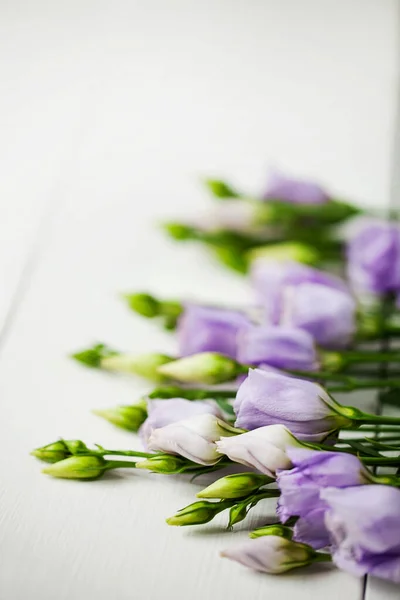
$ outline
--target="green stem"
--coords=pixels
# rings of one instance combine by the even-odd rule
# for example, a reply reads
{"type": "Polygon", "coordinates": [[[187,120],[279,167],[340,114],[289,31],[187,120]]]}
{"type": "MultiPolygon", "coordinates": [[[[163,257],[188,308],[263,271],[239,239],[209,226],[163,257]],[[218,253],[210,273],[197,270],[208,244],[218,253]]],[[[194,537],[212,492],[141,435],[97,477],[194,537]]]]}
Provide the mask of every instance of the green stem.
{"type": "Polygon", "coordinates": [[[387,424],[400,425],[400,417],[392,417],[383,415],[381,416],[373,415],[359,411],[358,410],[354,417],[353,417],[355,421],[360,421],[364,424],[378,424],[376,425],[387,424]]]}
{"type": "Polygon", "coordinates": [[[332,562],[332,558],[330,554],[326,553],[316,553],[313,559],[313,563],[328,562],[332,562]]]}
{"type": "Polygon", "coordinates": [[[110,455],[121,456],[134,457],[149,458],[153,458],[157,455],[154,453],[148,453],[136,451],[121,451],[105,449],[101,448],[100,452],[96,453],[99,455],[103,456],[110,455]]]}
{"type": "MultiPolygon", "coordinates": [[[[189,400],[220,399],[228,399],[236,397],[236,390],[210,389],[185,388],[177,386],[156,387],[151,393],[147,395],[147,398],[152,399],[160,399],[183,398],[189,400]]],[[[400,386],[400,379],[399,384],[400,386]]]]}
{"type": "Polygon", "coordinates": [[[381,466],[400,466],[400,456],[398,457],[371,457],[367,456],[369,457],[360,457],[361,461],[368,465],[381,466]]]}

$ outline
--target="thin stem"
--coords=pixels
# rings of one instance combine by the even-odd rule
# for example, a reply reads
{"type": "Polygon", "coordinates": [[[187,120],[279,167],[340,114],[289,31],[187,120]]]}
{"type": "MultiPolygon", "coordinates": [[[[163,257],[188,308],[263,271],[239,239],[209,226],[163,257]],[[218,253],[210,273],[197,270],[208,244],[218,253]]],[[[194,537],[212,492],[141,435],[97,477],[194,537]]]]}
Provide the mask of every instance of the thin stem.
{"type": "Polygon", "coordinates": [[[101,449],[102,450],[98,453],[102,456],[110,455],[121,456],[134,457],[149,458],[153,458],[158,455],[154,453],[148,453],[136,451],[119,451],[115,450],[101,449]]]}
{"type": "Polygon", "coordinates": [[[367,456],[369,457],[360,457],[361,461],[368,465],[381,466],[389,465],[396,466],[400,466],[400,456],[398,457],[371,457],[367,456]]]}
{"type": "MultiPolygon", "coordinates": [[[[219,399],[219,398],[224,399],[234,398],[236,394],[236,390],[210,389],[185,388],[177,386],[168,386],[164,387],[159,387],[155,389],[146,397],[150,399],[161,399],[182,398],[190,400],[219,399]]],[[[400,379],[399,384],[400,386],[400,379]]]]}
{"type": "Polygon", "coordinates": [[[316,553],[313,560],[314,563],[319,562],[332,562],[332,558],[330,554],[326,553],[316,553]]]}
{"type": "Polygon", "coordinates": [[[367,413],[360,413],[360,416],[356,416],[353,418],[357,421],[361,421],[363,425],[364,424],[378,424],[376,425],[387,424],[400,425],[400,417],[392,417],[384,415],[381,416],[371,415],[367,413]]]}

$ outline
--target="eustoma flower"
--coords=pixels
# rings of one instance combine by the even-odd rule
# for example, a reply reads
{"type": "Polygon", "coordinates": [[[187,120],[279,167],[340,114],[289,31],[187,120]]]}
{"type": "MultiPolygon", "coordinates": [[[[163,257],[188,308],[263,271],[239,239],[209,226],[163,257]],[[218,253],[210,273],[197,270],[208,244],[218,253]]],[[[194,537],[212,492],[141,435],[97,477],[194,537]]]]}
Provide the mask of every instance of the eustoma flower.
{"type": "Polygon", "coordinates": [[[348,258],[348,276],[355,290],[361,292],[365,291],[378,294],[400,290],[400,228],[398,224],[381,221],[374,221],[364,223],[349,242],[347,254],[348,258]]]}
{"type": "Polygon", "coordinates": [[[175,454],[182,456],[196,463],[204,465],[213,465],[219,461],[221,457],[217,450],[216,442],[223,435],[235,435],[239,432],[211,414],[203,414],[173,423],[161,428],[153,430],[148,440],[148,448],[151,450],[175,454]]]}
{"type": "Polygon", "coordinates": [[[337,404],[321,386],[312,382],[281,375],[256,369],[251,369],[247,378],[241,385],[238,391],[234,406],[237,418],[235,426],[247,429],[254,429],[260,427],[279,423],[284,425],[300,439],[307,441],[319,441],[325,439],[331,433],[343,427],[348,427],[352,425],[352,420],[343,414],[345,408],[337,404]]]}
{"type": "Polygon", "coordinates": [[[321,492],[321,497],[328,506],[325,522],[333,544],[333,560],[342,569],[359,576],[368,574],[400,583],[400,491],[389,486],[373,485],[341,489],[329,488],[321,492]]]}
{"type": "Polygon", "coordinates": [[[147,404],[148,413],[148,417],[142,426],[139,433],[144,444],[146,445],[153,430],[161,428],[178,421],[199,415],[206,414],[214,415],[218,417],[223,417],[217,406],[211,401],[192,401],[178,398],[167,400],[149,400],[147,404]]]}
{"type": "Polygon", "coordinates": [[[271,574],[279,574],[290,570],[294,568],[306,566],[314,562],[330,561],[330,556],[326,554],[317,553],[310,547],[276,535],[269,535],[246,541],[222,552],[220,556],[228,558],[255,570],[271,574]]]}
{"type": "Polygon", "coordinates": [[[294,468],[278,472],[277,481],[281,494],[278,505],[278,514],[282,522],[286,522],[290,517],[300,517],[294,527],[294,539],[310,545],[315,548],[321,548],[328,545],[330,540],[324,521],[327,505],[325,501],[320,498],[320,491],[327,487],[345,488],[373,482],[373,477],[356,456],[340,452],[329,452],[315,451],[302,448],[290,448],[286,451],[294,467],[294,468]]]}
{"type": "Polygon", "coordinates": [[[243,312],[219,308],[194,305],[195,304],[186,306],[183,313],[178,322],[177,333],[178,331],[179,354],[185,356],[201,352],[213,351],[221,353],[233,358],[237,357],[237,343],[238,333],[250,325],[250,321],[243,312]]]}
{"type": "Polygon", "coordinates": [[[290,178],[277,171],[273,171],[270,176],[267,188],[264,193],[263,200],[281,200],[296,204],[324,204],[329,201],[329,196],[321,186],[314,182],[301,179],[290,178]]]}
{"type": "Polygon", "coordinates": [[[288,448],[295,447],[301,447],[301,445],[284,425],[277,424],[271,426],[261,427],[252,431],[240,434],[234,437],[223,437],[216,443],[218,452],[227,456],[233,461],[251,467],[256,468],[263,473],[269,476],[273,476],[278,469],[286,469],[291,467],[291,461],[287,452],[288,448]]]}
{"type": "Polygon", "coordinates": [[[251,280],[257,296],[258,301],[264,308],[266,312],[266,317],[268,321],[275,324],[279,323],[283,312],[284,299],[286,290],[307,283],[322,285],[329,288],[345,292],[347,291],[347,286],[340,278],[325,272],[316,269],[295,261],[283,261],[269,260],[261,257],[253,261],[251,272],[251,280]]]}
{"type": "Polygon", "coordinates": [[[251,326],[241,332],[238,341],[238,360],[244,364],[260,365],[264,364],[281,369],[312,371],[316,370],[318,364],[316,348],[312,337],[306,332],[296,328],[268,325],[264,326],[251,326]]]}

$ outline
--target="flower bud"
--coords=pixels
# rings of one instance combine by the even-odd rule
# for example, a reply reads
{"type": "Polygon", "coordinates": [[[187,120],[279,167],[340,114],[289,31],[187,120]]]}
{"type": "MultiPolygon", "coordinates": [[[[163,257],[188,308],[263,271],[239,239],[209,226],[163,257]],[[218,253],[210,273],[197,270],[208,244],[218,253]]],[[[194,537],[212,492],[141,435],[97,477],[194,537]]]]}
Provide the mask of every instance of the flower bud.
{"type": "Polygon", "coordinates": [[[146,419],[147,417],[147,408],[145,400],[133,405],[122,405],[107,409],[102,409],[94,410],[93,413],[105,419],[114,425],[132,431],[137,432],[146,419]]]}
{"type": "Polygon", "coordinates": [[[209,465],[215,464],[220,460],[220,456],[217,450],[215,442],[223,435],[235,435],[238,431],[211,414],[205,413],[167,425],[158,429],[153,430],[148,440],[148,447],[150,450],[181,455],[198,464],[209,465]]]}
{"type": "Polygon", "coordinates": [[[265,536],[270,536],[270,535],[282,537],[291,540],[293,536],[293,531],[290,527],[279,524],[274,524],[258,528],[249,533],[250,538],[254,539],[265,536]]]}
{"type": "Polygon", "coordinates": [[[56,463],[63,460],[72,455],[66,444],[65,440],[59,440],[59,441],[52,443],[36,449],[31,452],[31,455],[45,462],[50,463],[56,463]]]}
{"type": "Polygon", "coordinates": [[[250,472],[229,475],[219,479],[197,494],[197,497],[201,498],[220,499],[231,499],[240,498],[248,495],[257,490],[261,487],[274,481],[274,479],[268,476],[250,472]]]}
{"type": "Polygon", "coordinates": [[[236,504],[230,509],[229,516],[228,529],[232,528],[236,524],[244,520],[245,519],[250,508],[249,503],[245,502],[240,503],[236,504]]]}
{"type": "Polygon", "coordinates": [[[286,452],[289,447],[302,447],[301,443],[293,436],[287,428],[279,424],[277,424],[258,428],[231,438],[222,437],[216,444],[219,452],[226,455],[233,461],[251,467],[255,468],[267,475],[273,477],[277,469],[287,469],[291,467],[291,462],[286,452]]]}
{"type": "Polygon", "coordinates": [[[130,309],[144,317],[149,318],[153,318],[159,316],[160,312],[161,304],[155,297],[145,293],[136,293],[134,294],[124,294],[124,297],[127,302],[130,309]]]}
{"type": "Polygon", "coordinates": [[[260,259],[267,259],[281,262],[288,261],[294,261],[312,265],[317,263],[319,259],[319,253],[314,247],[300,242],[280,242],[282,243],[271,244],[254,248],[247,253],[250,262],[260,259]]]}
{"type": "Polygon", "coordinates": [[[160,371],[158,370],[160,366],[175,360],[171,357],[163,354],[151,353],[150,354],[140,355],[121,354],[102,359],[101,362],[101,368],[111,371],[138,375],[145,378],[157,381],[165,381],[166,379],[160,371]]]}
{"type": "Polygon", "coordinates": [[[238,192],[233,189],[233,188],[221,180],[205,179],[204,183],[206,186],[215,197],[222,200],[227,199],[238,198],[239,196],[238,192]]]}
{"type": "Polygon", "coordinates": [[[220,556],[228,558],[255,570],[272,574],[279,574],[297,567],[305,566],[310,564],[316,560],[317,553],[310,547],[303,544],[297,543],[279,536],[271,535],[267,535],[254,540],[248,540],[229,549],[222,552],[220,556]]]}
{"type": "Polygon", "coordinates": [[[116,356],[119,354],[118,352],[109,347],[104,344],[97,344],[90,348],[76,353],[70,356],[87,367],[94,368],[100,368],[102,360],[107,357],[116,356]]]}
{"type": "Polygon", "coordinates": [[[45,468],[42,472],[57,478],[92,480],[101,476],[107,468],[107,462],[102,457],[94,456],[72,456],[45,468]]]}
{"type": "Polygon", "coordinates": [[[198,501],[182,509],[175,515],[165,520],[169,525],[176,526],[198,525],[207,523],[213,519],[216,515],[227,507],[226,503],[222,502],[218,502],[214,503],[205,501],[198,501]]]}
{"type": "Polygon", "coordinates": [[[179,457],[167,454],[161,454],[141,461],[136,464],[137,468],[150,471],[156,473],[169,474],[180,473],[186,470],[189,466],[193,466],[192,463],[188,463],[188,461],[179,457]]]}
{"type": "Polygon", "coordinates": [[[183,382],[192,383],[217,384],[235,379],[239,374],[243,373],[243,367],[234,360],[224,355],[212,352],[205,352],[183,358],[164,364],[158,368],[158,373],[172,379],[183,382]]]}

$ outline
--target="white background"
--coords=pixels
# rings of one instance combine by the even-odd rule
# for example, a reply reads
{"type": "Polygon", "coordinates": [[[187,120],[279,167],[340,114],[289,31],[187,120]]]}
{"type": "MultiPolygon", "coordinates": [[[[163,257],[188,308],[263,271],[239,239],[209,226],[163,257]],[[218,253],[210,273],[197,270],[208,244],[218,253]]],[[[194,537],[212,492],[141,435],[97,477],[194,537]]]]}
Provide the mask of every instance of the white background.
{"type": "MultiPolygon", "coordinates": [[[[220,175],[253,192],[261,191],[270,165],[319,180],[335,193],[369,205],[385,206],[389,197],[391,151],[398,79],[398,3],[393,0],[204,0],[90,1],[1,0],[0,7],[0,317],[2,328],[0,343],[0,544],[0,597],[5,600],[82,600],[87,598],[127,600],[231,598],[320,598],[328,600],[361,598],[362,582],[339,571],[298,572],[279,579],[255,574],[218,557],[218,551],[240,539],[259,519],[242,525],[242,533],[227,534],[223,529],[224,519],[203,529],[183,530],[168,528],[163,519],[192,500],[197,487],[181,480],[137,475],[131,471],[90,484],[51,480],[40,474],[40,465],[27,455],[31,448],[66,436],[117,448],[136,445],[133,435],[118,431],[90,414],[92,408],[132,402],[146,389],[145,384],[87,371],[65,358],[69,352],[99,339],[135,352],[157,349],[174,352],[174,340],[128,312],[118,299],[118,291],[148,289],[159,293],[240,302],[250,297],[245,281],[216,267],[199,248],[170,244],[157,227],[157,221],[212,206],[198,181],[204,174],[220,175]]],[[[395,587],[374,581],[367,583],[367,600],[398,598],[395,587]]]]}

